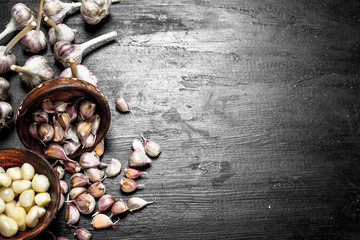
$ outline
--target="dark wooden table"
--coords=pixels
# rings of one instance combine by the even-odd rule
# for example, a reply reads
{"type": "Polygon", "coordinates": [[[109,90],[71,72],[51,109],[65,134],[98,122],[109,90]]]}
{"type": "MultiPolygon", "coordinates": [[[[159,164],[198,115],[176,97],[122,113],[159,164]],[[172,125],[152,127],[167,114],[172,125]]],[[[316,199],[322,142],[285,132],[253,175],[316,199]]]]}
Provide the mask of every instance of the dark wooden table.
{"type": "MultiPolygon", "coordinates": [[[[82,63],[99,77],[99,88],[109,100],[112,117],[111,127],[106,137],[106,151],[102,159],[107,162],[114,157],[119,159],[125,169],[132,139],[139,138],[141,131],[149,138],[161,144],[163,152],[148,170],[151,178],[138,180],[147,187],[128,196],[121,193],[119,185],[123,172],[117,178],[105,180],[107,191],[117,199],[127,200],[134,195],[150,200],[157,199],[156,203],[125,217],[112,229],[98,231],[92,230],[90,217],[82,217],[78,226],[90,229],[94,239],[345,239],[360,239],[360,93],[359,78],[360,48],[360,2],[356,0],[301,1],[297,0],[247,1],[225,0],[192,1],[124,0],[112,7],[111,16],[96,26],[87,26],[79,13],[67,17],[65,23],[78,30],[75,42],[81,43],[93,37],[115,30],[120,34],[116,40],[87,51],[82,63]],[[135,114],[120,114],[115,108],[115,98],[123,95],[135,114]]],[[[15,110],[27,92],[21,85],[17,73],[5,74],[11,84],[11,103],[15,110]]],[[[57,235],[73,239],[74,230],[66,227],[64,220],[65,212],[63,207],[49,229],[57,235]]],[[[0,28],[4,28],[10,18],[10,9],[17,1],[0,1],[1,17],[0,28]]],[[[0,149],[22,146],[14,130],[7,136],[1,136],[0,149]]],[[[23,65],[29,55],[18,44],[14,49],[19,65],[23,65]]],[[[48,58],[57,77],[62,69],[52,58],[50,47],[42,54],[48,58]]],[[[37,1],[26,1],[29,7],[37,12],[37,1]]],[[[15,33],[0,41],[4,46],[15,33]]],[[[42,239],[49,238],[49,234],[42,234],[42,239]]]]}

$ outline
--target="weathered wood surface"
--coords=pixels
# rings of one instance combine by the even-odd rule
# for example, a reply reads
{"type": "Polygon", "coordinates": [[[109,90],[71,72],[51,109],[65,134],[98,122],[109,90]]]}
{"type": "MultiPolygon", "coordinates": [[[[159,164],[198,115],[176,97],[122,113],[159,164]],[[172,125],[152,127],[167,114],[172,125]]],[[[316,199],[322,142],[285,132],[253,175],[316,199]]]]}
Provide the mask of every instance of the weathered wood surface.
{"type": "MultiPolygon", "coordinates": [[[[274,0],[270,1],[203,0],[195,1],[125,0],[112,6],[111,16],[96,27],[86,25],[79,13],[69,16],[65,22],[77,30],[75,43],[81,43],[95,36],[114,30],[120,34],[116,40],[88,52],[82,62],[99,77],[99,88],[108,99],[112,112],[112,123],[106,138],[106,152],[103,158],[105,163],[113,157],[120,159],[125,169],[132,140],[139,137],[141,132],[162,145],[164,151],[148,170],[151,178],[138,180],[147,187],[132,194],[150,200],[156,198],[157,202],[138,212],[126,215],[114,229],[95,231],[90,226],[90,217],[83,217],[78,225],[91,230],[95,239],[275,239],[302,239],[306,238],[329,239],[358,239],[360,235],[360,177],[360,157],[359,44],[360,2],[355,0],[317,1],[274,0]],[[124,95],[135,114],[121,114],[115,110],[115,99],[124,95]]],[[[27,92],[21,85],[17,74],[11,73],[5,76],[11,81],[11,103],[16,109],[27,92]]],[[[72,229],[66,227],[64,222],[65,208],[49,228],[56,234],[74,239],[72,229]]],[[[120,193],[118,182],[124,173],[117,177],[105,180],[108,193],[125,200],[132,196],[120,193]]],[[[0,140],[1,149],[22,145],[14,131],[0,140]]],[[[10,17],[9,12],[15,1],[0,1],[2,30],[10,17]]],[[[29,56],[18,45],[13,49],[21,66],[29,56]]],[[[57,77],[63,68],[52,60],[51,48],[44,53],[50,60],[57,77]]],[[[36,11],[38,1],[28,1],[27,5],[36,11]]],[[[0,41],[4,46],[13,34],[0,41]]]]}

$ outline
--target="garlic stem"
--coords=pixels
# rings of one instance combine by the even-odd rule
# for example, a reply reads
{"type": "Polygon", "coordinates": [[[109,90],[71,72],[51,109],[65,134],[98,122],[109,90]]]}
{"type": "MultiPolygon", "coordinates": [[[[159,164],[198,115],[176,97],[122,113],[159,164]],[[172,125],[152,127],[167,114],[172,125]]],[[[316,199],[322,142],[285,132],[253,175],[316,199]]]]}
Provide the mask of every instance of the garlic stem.
{"type": "Polygon", "coordinates": [[[90,40],[79,45],[80,51],[82,52],[89,47],[100,42],[104,41],[108,39],[113,38],[117,36],[117,32],[116,31],[112,31],[112,32],[102,35],[90,40]]]}
{"type": "Polygon", "coordinates": [[[38,14],[37,23],[38,23],[36,27],[36,32],[39,32],[41,23],[42,15],[43,4],[44,0],[40,0],[39,5],[38,14]]]}
{"type": "Polygon", "coordinates": [[[79,75],[78,70],[76,65],[76,61],[75,57],[71,57],[70,61],[69,59],[71,71],[72,72],[72,76],[79,79],[79,75]]]}
{"type": "Polygon", "coordinates": [[[20,73],[24,73],[32,75],[33,73],[34,75],[34,73],[27,69],[23,67],[15,65],[11,65],[10,69],[13,71],[20,73]]]}
{"type": "Polygon", "coordinates": [[[80,8],[82,4],[82,2],[73,2],[68,4],[71,4],[71,8],[73,8],[69,11],[71,12],[73,9],[78,8],[80,8]]]}
{"type": "Polygon", "coordinates": [[[57,33],[61,32],[60,31],[60,28],[58,27],[56,23],[46,16],[44,19],[44,21],[48,23],[50,26],[54,28],[57,33]]]}
{"type": "Polygon", "coordinates": [[[7,44],[5,49],[4,53],[5,57],[8,53],[17,42],[31,30],[36,26],[36,22],[34,21],[33,21],[28,25],[20,32],[7,44]]]}
{"type": "Polygon", "coordinates": [[[120,0],[112,0],[112,3],[120,2],[120,0]]]}
{"type": "Polygon", "coordinates": [[[0,33],[0,40],[6,36],[8,34],[16,30],[15,28],[12,29],[8,28],[8,26],[3,30],[4,31],[0,33]]]}

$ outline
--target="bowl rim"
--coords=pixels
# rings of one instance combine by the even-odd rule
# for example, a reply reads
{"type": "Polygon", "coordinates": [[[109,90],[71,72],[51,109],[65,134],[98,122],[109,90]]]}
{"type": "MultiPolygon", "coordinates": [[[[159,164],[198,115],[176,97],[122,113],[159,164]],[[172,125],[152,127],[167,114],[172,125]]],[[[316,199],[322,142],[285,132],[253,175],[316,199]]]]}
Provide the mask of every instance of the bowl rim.
{"type": "MultiPolygon", "coordinates": [[[[39,85],[34,88],[24,97],[19,106],[17,110],[16,119],[16,128],[17,134],[20,140],[25,147],[26,148],[32,150],[27,142],[21,137],[20,130],[21,128],[19,118],[23,118],[28,112],[28,108],[33,104],[30,103],[36,101],[42,97],[42,95],[37,93],[49,85],[52,87],[50,92],[54,92],[58,90],[63,90],[67,87],[70,87],[71,82],[76,82],[81,84],[73,86],[74,88],[87,93],[93,96],[100,96],[100,99],[103,99],[104,106],[107,110],[105,111],[108,112],[107,117],[109,119],[109,123],[105,125],[105,128],[102,128],[103,133],[100,138],[97,135],[97,139],[92,147],[88,148],[84,148],[83,151],[75,152],[77,154],[68,157],[75,158],[80,156],[82,152],[92,151],[101,141],[106,135],[110,127],[111,121],[111,114],[110,107],[108,101],[101,91],[96,87],[92,84],[86,81],[80,79],[74,78],[64,78],[61,77],[49,80],[39,85]],[[32,96],[33,100],[29,101],[32,96]],[[58,84],[62,82],[64,84],[58,84]],[[24,108],[24,104],[26,105],[24,108]],[[80,87],[83,86],[84,88],[80,87]]],[[[43,153],[37,152],[47,159],[54,159],[54,158],[47,156],[43,153]]]]}
{"type": "MultiPolygon", "coordinates": [[[[21,239],[29,239],[33,238],[45,230],[53,220],[55,217],[59,209],[58,209],[60,202],[60,197],[61,193],[60,186],[60,182],[53,167],[45,157],[44,157],[40,154],[32,150],[26,148],[18,147],[14,147],[12,148],[0,149],[0,154],[2,154],[5,152],[11,151],[22,152],[26,154],[31,154],[35,156],[36,158],[40,159],[49,167],[51,174],[55,177],[56,181],[56,195],[57,195],[55,203],[55,210],[53,215],[52,215],[44,222],[42,224],[37,230],[21,239]]],[[[14,238],[5,238],[0,235],[0,239],[20,239],[15,237],[17,236],[15,234],[14,238]]]]}

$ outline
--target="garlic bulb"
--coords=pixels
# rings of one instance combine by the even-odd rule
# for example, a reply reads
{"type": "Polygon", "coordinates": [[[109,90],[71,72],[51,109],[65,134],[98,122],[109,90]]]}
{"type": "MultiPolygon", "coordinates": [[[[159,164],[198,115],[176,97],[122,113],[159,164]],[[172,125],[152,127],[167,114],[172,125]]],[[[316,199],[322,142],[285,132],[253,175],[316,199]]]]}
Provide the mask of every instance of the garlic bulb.
{"type": "Polygon", "coordinates": [[[44,57],[39,55],[34,55],[28,59],[23,67],[18,66],[14,65],[11,66],[11,70],[14,71],[19,72],[19,76],[23,84],[24,84],[30,89],[32,89],[41,83],[51,79],[54,77],[54,73],[52,69],[50,68],[48,60],[44,57]]]}
{"type": "Polygon", "coordinates": [[[97,87],[98,80],[96,76],[91,72],[89,70],[86,66],[80,64],[76,65],[76,61],[75,57],[72,57],[70,60],[70,67],[65,69],[60,75],[60,77],[67,78],[75,78],[83,80],[88,82],[92,84],[96,87],[97,87]]]}
{"type": "Polygon", "coordinates": [[[16,3],[13,7],[11,11],[11,19],[9,23],[7,25],[5,29],[0,35],[0,40],[6,36],[8,34],[14,31],[23,29],[25,27],[33,21],[35,20],[34,14],[25,4],[21,3],[16,3]]]}
{"type": "Polygon", "coordinates": [[[16,64],[16,58],[14,54],[13,54],[11,50],[14,45],[27,33],[33,28],[36,26],[36,22],[34,21],[28,25],[19,33],[5,46],[0,46],[0,74],[3,74],[9,71],[10,71],[10,66],[14,64],[16,64]]]}
{"type": "Polygon", "coordinates": [[[71,44],[70,42],[64,41],[58,41],[54,46],[54,59],[62,63],[64,67],[69,67],[70,65],[70,60],[73,56],[76,60],[76,64],[77,64],[81,63],[82,59],[82,55],[85,50],[93,45],[111,38],[117,37],[117,33],[118,32],[115,31],[108,33],[95,38],[81,44],[71,44]]]}
{"type": "Polygon", "coordinates": [[[9,103],[5,102],[0,102],[0,133],[6,126],[7,128],[11,120],[14,113],[12,106],[9,103]]]}
{"type": "Polygon", "coordinates": [[[45,0],[44,3],[43,11],[45,15],[49,17],[51,20],[57,24],[62,22],[66,15],[77,9],[81,7],[81,2],[64,3],[59,0],[45,0]]]}
{"type": "Polygon", "coordinates": [[[88,24],[94,25],[98,23],[104,18],[108,16],[110,12],[110,7],[113,1],[114,2],[118,2],[121,0],[82,0],[81,8],[80,9],[81,13],[85,20],[88,24]]]}
{"type": "Polygon", "coordinates": [[[40,0],[39,5],[38,15],[37,22],[38,23],[35,30],[32,30],[28,33],[22,38],[21,43],[24,49],[29,52],[36,53],[40,52],[41,50],[46,48],[47,43],[45,35],[40,29],[41,23],[40,25],[42,15],[43,1],[45,0],[40,0]]]}
{"type": "Polygon", "coordinates": [[[48,32],[49,37],[49,41],[51,45],[54,45],[56,42],[61,41],[66,41],[71,42],[74,40],[75,36],[75,30],[72,29],[65,24],[59,23],[61,24],[57,24],[47,17],[45,17],[44,20],[47,24],[48,23],[51,27],[48,32]]]}
{"type": "Polygon", "coordinates": [[[0,77],[0,101],[7,101],[9,96],[9,93],[8,93],[10,86],[9,82],[4,78],[2,77],[0,77]]]}

